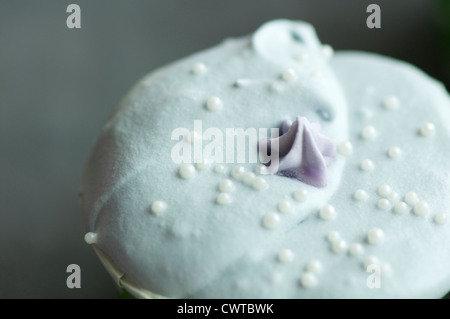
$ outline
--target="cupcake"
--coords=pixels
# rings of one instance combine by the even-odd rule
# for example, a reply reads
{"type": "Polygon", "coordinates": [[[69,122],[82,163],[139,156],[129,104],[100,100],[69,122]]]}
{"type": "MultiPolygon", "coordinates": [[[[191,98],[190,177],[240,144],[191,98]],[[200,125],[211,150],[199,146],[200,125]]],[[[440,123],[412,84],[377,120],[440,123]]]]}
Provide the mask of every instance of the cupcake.
{"type": "Polygon", "coordinates": [[[450,201],[450,98],[443,85],[410,64],[374,54],[357,52],[335,52],[330,45],[320,43],[312,25],[301,21],[275,20],[264,24],[250,36],[227,40],[215,47],[180,60],[153,72],[139,81],[123,100],[105,125],[88,159],[81,183],[80,202],[86,230],[85,239],[94,249],[117,285],[139,298],[440,298],[450,291],[450,226],[448,220],[450,201]]]}

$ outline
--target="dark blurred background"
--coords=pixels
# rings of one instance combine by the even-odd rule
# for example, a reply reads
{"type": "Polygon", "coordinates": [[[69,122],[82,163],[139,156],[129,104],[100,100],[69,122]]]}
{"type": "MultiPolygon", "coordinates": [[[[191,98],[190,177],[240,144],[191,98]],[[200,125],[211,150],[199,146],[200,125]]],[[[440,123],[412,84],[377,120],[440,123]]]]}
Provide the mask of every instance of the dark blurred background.
{"type": "Polygon", "coordinates": [[[75,0],[71,1],[55,0],[0,0],[0,273],[0,298],[113,298],[117,296],[114,284],[90,247],[83,242],[84,233],[77,198],[77,188],[85,161],[96,138],[109,115],[122,97],[137,80],[157,67],[218,43],[226,37],[249,34],[266,21],[277,18],[301,19],[314,24],[322,42],[331,44],[337,50],[344,49],[371,51],[408,61],[440,80],[445,82],[444,61],[450,57],[444,50],[443,32],[438,32],[438,25],[449,24],[450,15],[443,12],[444,0],[367,0],[229,0],[225,1],[203,0],[182,1],[178,0],[75,0]],[[66,25],[66,8],[71,2],[81,6],[81,29],[68,29],[66,25]],[[66,266],[77,263],[81,268],[81,289],[68,289],[66,285],[66,266]],[[381,6],[381,29],[368,29],[366,8],[371,2],[381,6]]]}

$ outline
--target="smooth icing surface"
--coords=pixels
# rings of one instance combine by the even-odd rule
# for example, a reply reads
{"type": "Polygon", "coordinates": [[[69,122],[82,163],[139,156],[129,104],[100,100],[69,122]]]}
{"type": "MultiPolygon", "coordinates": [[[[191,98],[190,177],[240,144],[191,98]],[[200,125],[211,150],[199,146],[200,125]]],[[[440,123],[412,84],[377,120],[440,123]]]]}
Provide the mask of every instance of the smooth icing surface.
{"type": "MultiPolygon", "coordinates": [[[[164,297],[222,298],[439,298],[450,290],[450,223],[446,222],[450,203],[450,98],[443,86],[412,66],[389,58],[358,52],[336,52],[320,43],[309,23],[277,20],[265,24],[250,37],[227,40],[218,46],[186,58],[154,72],[140,81],[125,98],[106,124],[94,148],[83,175],[81,204],[88,241],[110,258],[120,276],[126,274],[126,287],[138,297],[143,289],[164,297]],[[259,163],[212,163],[207,159],[194,159],[189,163],[175,163],[171,156],[174,145],[182,140],[186,145],[208,147],[207,128],[217,128],[224,132],[229,128],[278,128],[283,121],[295,119],[298,115],[320,124],[322,133],[340,145],[335,161],[327,167],[327,187],[317,188],[292,178],[270,174],[262,174],[259,163]],[[368,288],[366,267],[372,264],[381,266],[381,288],[368,288]],[[184,127],[189,136],[172,137],[173,130],[184,127]],[[192,135],[195,120],[202,120],[203,131],[192,135]]],[[[236,146],[225,144],[223,154],[234,151],[236,146]]],[[[246,154],[249,159],[254,151],[250,147],[246,154]]]]}

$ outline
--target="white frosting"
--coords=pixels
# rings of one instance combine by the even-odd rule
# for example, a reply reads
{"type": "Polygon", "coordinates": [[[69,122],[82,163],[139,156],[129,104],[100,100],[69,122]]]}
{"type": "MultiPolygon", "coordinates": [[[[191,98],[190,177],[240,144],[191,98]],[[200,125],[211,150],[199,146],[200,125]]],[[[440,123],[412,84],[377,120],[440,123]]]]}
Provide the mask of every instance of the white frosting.
{"type": "MultiPolygon", "coordinates": [[[[103,129],[83,174],[81,206],[87,231],[96,234],[95,245],[127,279],[127,289],[138,296],[146,296],[145,291],[168,297],[217,298],[440,298],[450,289],[449,223],[442,222],[450,204],[450,127],[450,100],[443,86],[408,64],[375,55],[351,52],[333,54],[319,42],[312,27],[306,23],[280,20],[266,23],[250,37],[228,40],[218,46],[174,63],[151,74],[138,83],[122,102],[103,129]],[[203,128],[275,128],[285,119],[294,119],[297,115],[321,124],[323,133],[336,141],[348,141],[352,146],[351,156],[337,156],[327,171],[328,187],[318,189],[286,177],[275,175],[262,175],[267,184],[261,191],[254,188],[256,163],[224,163],[218,174],[216,162],[210,165],[173,163],[170,151],[177,141],[171,139],[172,130],[182,127],[191,133],[195,120],[202,120],[203,128]],[[377,195],[377,188],[384,183],[389,184],[419,217],[404,213],[405,207],[393,208],[397,214],[379,211],[379,201],[384,200],[382,208],[391,209],[394,203],[377,195]],[[386,271],[380,289],[369,289],[366,284],[369,273],[362,267],[381,260],[386,271]],[[377,245],[346,243],[360,243],[374,226],[384,230],[383,242],[377,245]],[[156,200],[169,203],[163,215],[154,216],[147,211],[156,200]],[[318,275],[309,269],[302,274],[301,270],[313,259],[320,260],[322,269],[318,275]],[[289,263],[281,263],[275,258],[287,246],[294,257],[289,263]],[[289,214],[275,213],[279,203],[288,199],[292,209],[289,214]],[[225,193],[217,187],[225,179],[233,179],[233,191],[225,193]],[[394,145],[402,149],[402,155],[393,160],[385,152],[394,145]],[[354,201],[353,194],[359,188],[371,195],[364,201],[354,201]],[[324,209],[325,222],[317,215],[326,204],[337,209],[324,209]],[[368,125],[376,128],[376,139],[371,129],[361,139],[361,134],[368,125]],[[279,280],[266,280],[277,272],[279,280]],[[419,199],[425,199],[431,205],[424,205],[419,199]],[[310,74],[322,74],[319,79],[310,74]],[[348,252],[356,257],[343,256],[348,252]]],[[[373,232],[376,242],[380,233],[373,232]]]]}

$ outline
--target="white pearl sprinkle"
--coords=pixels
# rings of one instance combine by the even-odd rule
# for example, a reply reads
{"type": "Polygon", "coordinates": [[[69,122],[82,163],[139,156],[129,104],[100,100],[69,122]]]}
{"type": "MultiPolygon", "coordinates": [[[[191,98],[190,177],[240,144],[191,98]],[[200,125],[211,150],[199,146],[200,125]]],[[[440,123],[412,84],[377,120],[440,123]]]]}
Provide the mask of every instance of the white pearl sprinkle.
{"type": "Polygon", "coordinates": [[[89,232],[85,234],[84,239],[87,244],[92,245],[90,244],[95,244],[97,241],[97,237],[98,237],[96,233],[92,232],[89,232]]]}
{"type": "Polygon", "coordinates": [[[311,260],[306,266],[307,273],[308,272],[316,274],[320,272],[322,268],[322,264],[317,260],[311,260]]]}
{"type": "Polygon", "coordinates": [[[319,213],[321,219],[326,220],[330,220],[335,218],[336,217],[336,213],[335,208],[331,205],[327,204],[322,207],[319,213]]]}
{"type": "Polygon", "coordinates": [[[304,61],[308,59],[308,54],[304,53],[298,53],[295,57],[296,60],[299,61],[304,61]]]}
{"type": "Polygon", "coordinates": [[[384,184],[380,186],[377,191],[379,195],[383,197],[387,197],[392,191],[392,190],[391,186],[387,184],[384,184]]]}
{"type": "Polygon", "coordinates": [[[423,216],[427,214],[429,211],[429,206],[427,202],[422,200],[421,200],[414,205],[414,209],[413,209],[415,214],[419,216],[423,216]]]}
{"type": "Polygon", "coordinates": [[[203,159],[201,160],[196,162],[195,167],[199,170],[205,170],[209,168],[210,166],[210,164],[208,160],[207,159],[203,159]]]}
{"type": "Polygon", "coordinates": [[[409,208],[407,204],[405,202],[401,201],[396,204],[394,209],[395,213],[400,214],[404,214],[408,212],[409,208]]]}
{"type": "Polygon", "coordinates": [[[353,147],[351,143],[347,141],[343,141],[345,142],[338,143],[337,148],[338,153],[344,156],[348,156],[352,153],[353,149],[353,147]]]}
{"type": "Polygon", "coordinates": [[[379,265],[380,265],[380,261],[378,257],[374,256],[370,256],[366,258],[365,258],[363,262],[364,269],[367,269],[368,266],[372,264],[379,265]]]}
{"type": "Polygon", "coordinates": [[[277,207],[280,212],[283,213],[288,213],[292,210],[292,206],[290,202],[286,200],[282,200],[284,201],[279,202],[277,207]]]}
{"type": "Polygon", "coordinates": [[[422,125],[420,129],[420,134],[425,137],[428,137],[434,134],[435,130],[435,126],[433,123],[427,122],[422,125]]]}
{"type": "Polygon", "coordinates": [[[384,109],[385,108],[389,110],[392,110],[398,108],[400,104],[400,102],[398,98],[394,96],[387,96],[383,102],[384,109]]]}
{"type": "Polygon", "coordinates": [[[158,215],[166,211],[167,207],[168,207],[166,202],[158,200],[157,200],[155,201],[154,201],[151,207],[151,211],[156,215],[158,215]]]}
{"type": "Polygon", "coordinates": [[[361,162],[361,169],[364,171],[370,171],[374,170],[375,166],[373,162],[371,160],[367,159],[366,159],[361,162]]]}
{"type": "Polygon", "coordinates": [[[367,200],[368,196],[367,192],[361,189],[359,189],[354,193],[353,198],[357,201],[363,201],[367,200]]]}
{"type": "Polygon", "coordinates": [[[359,243],[354,243],[350,246],[349,251],[349,253],[353,256],[357,256],[362,255],[364,251],[364,247],[359,243]]]}
{"type": "Polygon", "coordinates": [[[371,244],[373,245],[378,244],[384,241],[384,231],[379,228],[374,228],[370,229],[367,235],[367,241],[371,244]]]}
{"type": "Polygon", "coordinates": [[[219,174],[222,174],[226,172],[226,169],[224,165],[219,164],[214,167],[214,171],[219,174]]]}
{"type": "Polygon", "coordinates": [[[298,202],[305,202],[307,200],[308,192],[306,189],[297,189],[293,194],[294,199],[298,202]]]}
{"type": "Polygon", "coordinates": [[[328,241],[331,243],[333,243],[337,241],[341,240],[341,238],[340,234],[336,231],[331,231],[327,236],[328,241]]]}
{"type": "Polygon", "coordinates": [[[369,125],[364,128],[361,135],[362,135],[363,139],[367,140],[371,140],[375,138],[377,134],[377,133],[376,129],[372,126],[369,125]]]}
{"type": "Polygon", "coordinates": [[[341,239],[332,243],[332,250],[337,254],[344,254],[346,253],[348,249],[348,247],[347,242],[341,239]]]}
{"type": "Polygon", "coordinates": [[[223,205],[229,204],[231,202],[231,198],[229,194],[227,193],[220,193],[217,198],[216,201],[218,204],[223,205]]]}
{"type": "Polygon", "coordinates": [[[253,179],[252,184],[253,189],[258,190],[262,190],[267,188],[268,187],[268,183],[267,182],[263,177],[258,176],[253,179]]]}
{"type": "Polygon", "coordinates": [[[302,274],[302,275],[299,282],[301,286],[302,286],[305,288],[312,288],[316,286],[317,286],[318,281],[316,276],[312,273],[308,272],[306,272],[302,274]]]}
{"type": "Polygon", "coordinates": [[[206,103],[206,106],[209,111],[218,111],[223,108],[223,103],[219,97],[213,96],[208,99],[206,103]]]}
{"type": "Polygon", "coordinates": [[[193,65],[191,72],[197,75],[198,75],[206,73],[207,69],[207,68],[204,63],[199,62],[193,65]]]}
{"type": "Polygon", "coordinates": [[[267,174],[268,171],[266,166],[261,164],[259,165],[257,165],[254,170],[256,174],[260,175],[264,175],[267,174]]]}
{"type": "Polygon", "coordinates": [[[262,223],[264,227],[268,229],[272,229],[276,227],[279,223],[280,219],[279,215],[276,213],[267,213],[263,218],[262,223]]]}
{"type": "Polygon", "coordinates": [[[334,50],[330,45],[326,44],[324,44],[321,49],[323,57],[326,59],[330,59],[334,54],[334,50]]]}
{"type": "Polygon", "coordinates": [[[391,158],[397,158],[401,156],[402,152],[402,151],[399,147],[393,146],[395,147],[391,147],[388,151],[388,156],[391,158]]]}
{"type": "Polygon", "coordinates": [[[280,251],[278,255],[278,260],[282,262],[289,262],[293,260],[294,258],[294,253],[289,249],[284,249],[280,251]]]}
{"type": "Polygon", "coordinates": [[[388,199],[383,198],[379,200],[377,204],[377,207],[381,210],[385,211],[391,208],[391,204],[388,199]]]}
{"type": "Polygon", "coordinates": [[[414,192],[410,191],[405,196],[405,201],[407,204],[412,206],[416,204],[419,200],[419,199],[418,195],[414,192]]]}
{"type": "Polygon", "coordinates": [[[434,219],[435,223],[442,225],[446,224],[446,223],[448,219],[448,218],[447,214],[443,213],[438,213],[439,214],[435,215],[435,218],[434,219]]]}
{"type": "Polygon", "coordinates": [[[251,84],[251,80],[247,79],[239,79],[234,82],[233,86],[238,88],[242,88],[251,84]]]}
{"type": "Polygon", "coordinates": [[[252,185],[253,181],[256,176],[253,172],[248,171],[243,174],[243,179],[242,179],[244,183],[250,186],[252,185]]]}
{"type": "Polygon", "coordinates": [[[231,176],[236,180],[240,180],[242,179],[245,172],[245,168],[241,166],[235,166],[232,170],[231,172],[231,176]]]}
{"type": "Polygon", "coordinates": [[[195,167],[191,164],[184,164],[180,167],[179,171],[179,175],[184,179],[190,179],[195,176],[195,167]]]}
{"type": "Polygon", "coordinates": [[[221,181],[219,185],[219,190],[226,193],[231,191],[233,187],[233,182],[229,179],[225,179],[221,181]]]}
{"type": "Polygon", "coordinates": [[[295,70],[291,68],[287,68],[289,69],[284,70],[282,74],[282,79],[286,82],[291,82],[296,80],[297,76],[297,74],[295,70]]]}
{"type": "Polygon", "coordinates": [[[398,202],[400,199],[400,195],[396,192],[392,191],[394,192],[392,192],[387,195],[387,199],[392,203],[394,204],[398,202]]]}

